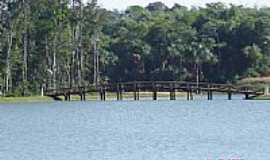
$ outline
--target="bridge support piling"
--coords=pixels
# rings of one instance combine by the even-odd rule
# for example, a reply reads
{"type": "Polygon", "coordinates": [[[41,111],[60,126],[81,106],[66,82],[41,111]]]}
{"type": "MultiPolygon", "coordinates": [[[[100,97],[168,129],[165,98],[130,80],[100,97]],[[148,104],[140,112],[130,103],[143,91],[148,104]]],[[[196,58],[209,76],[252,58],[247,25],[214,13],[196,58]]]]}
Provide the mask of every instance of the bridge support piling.
{"type": "Polygon", "coordinates": [[[106,101],[106,93],[105,89],[101,89],[100,92],[100,97],[101,101],[106,101]]]}
{"type": "Polygon", "coordinates": [[[80,95],[80,101],[83,101],[83,97],[81,92],[80,95]]]}
{"type": "Polygon", "coordinates": [[[67,94],[67,101],[71,101],[71,93],[69,91],[67,94]]]}
{"type": "Polygon", "coordinates": [[[137,101],[137,92],[135,90],[133,94],[134,94],[134,100],[137,101]]]}
{"type": "Polygon", "coordinates": [[[175,88],[175,84],[171,84],[170,89],[170,100],[176,100],[176,95],[175,88]]]}
{"type": "Polygon", "coordinates": [[[139,91],[135,91],[134,94],[134,99],[135,101],[139,101],[139,96],[140,98],[139,93],[139,91]]]}
{"type": "Polygon", "coordinates": [[[209,90],[208,91],[208,100],[213,100],[213,91],[209,90]]]}
{"type": "Polygon", "coordinates": [[[190,100],[194,100],[192,88],[190,91],[190,100]]]}
{"type": "Polygon", "coordinates": [[[103,90],[103,101],[106,101],[106,90],[103,90]]]}
{"type": "Polygon", "coordinates": [[[119,100],[123,100],[123,94],[122,89],[119,94],[119,100]]]}
{"type": "Polygon", "coordinates": [[[140,91],[138,87],[138,85],[136,82],[134,85],[134,100],[137,101],[140,99],[140,91]]]}
{"type": "Polygon", "coordinates": [[[157,100],[157,91],[154,91],[153,94],[153,100],[157,100]]]}
{"type": "Polygon", "coordinates": [[[245,100],[249,100],[250,98],[249,99],[249,94],[247,93],[245,93],[245,100]]]}
{"type": "Polygon", "coordinates": [[[170,94],[170,100],[176,100],[176,92],[175,91],[171,91],[170,94]]]}
{"type": "Polygon", "coordinates": [[[123,88],[121,84],[117,84],[117,99],[118,101],[123,100],[123,92],[122,88],[123,88]]]}
{"type": "Polygon", "coordinates": [[[232,100],[232,92],[228,92],[228,100],[232,100]]]}
{"type": "Polygon", "coordinates": [[[187,100],[189,101],[191,99],[190,88],[190,87],[187,83],[186,89],[187,87],[187,100]]]}
{"type": "Polygon", "coordinates": [[[189,100],[193,100],[194,99],[192,90],[188,90],[187,93],[187,98],[188,102],[189,100]]]}
{"type": "Polygon", "coordinates": [[[153,100],[157,101],[155,100],[157,100],[157,95],[158,97],[157,92],[157,90],[156,83],[152,82],[153,98],[153,100]]]}
{"type": "Polygon", "coordinates": [[[193,92],[191,88],[192,87],[188,87],[187,94],[187,100],[193,100],[193,92]]]}
{"type": "Polygon", "coordinates": [[[213,93],[211,89],[211,85],[208,84],[207,94],[208,98],[208,100],[213,100],[213,93]]]}
{"type": "Polygon", "coordinates": [[[120,86],[121,85],[117,84],[117,99],[119,102],[120,98],[120,86]]]}
{"type": "Polygon", "coordinates": [[[117,100],[120,101],[120,91],[117,91],[117,100]]]}

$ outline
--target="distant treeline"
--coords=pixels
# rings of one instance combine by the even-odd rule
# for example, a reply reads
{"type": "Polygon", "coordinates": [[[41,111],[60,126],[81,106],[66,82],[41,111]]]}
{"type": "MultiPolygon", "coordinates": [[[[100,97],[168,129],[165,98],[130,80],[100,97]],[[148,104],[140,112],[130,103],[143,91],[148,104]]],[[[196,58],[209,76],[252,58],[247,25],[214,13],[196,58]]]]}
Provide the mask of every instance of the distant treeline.
{"type": "Polygon", "coordinates": [[[0,0],[0,86],[7,94],[20,95],[35,94],[39,92],[42,85],[51,88],[86,85],[92,83],[97,79],[101,82],[109,81],[111,82],[143,80],[175,80],[204,81],[224,83],[232,83],[245,77],[266,76],[270,75],[270,8],[249,8],[241,6],[227,6],[221,3],[208,4],[205,8],[188,8],[177,4],[171,8],[160,2],[152,3],[146,7],[132,6],[125,11],[110,11],[100,8],[94,0],[84,4],[79,0],[0,0]],[[98,59],[99,65],[95,62],[98,59]],[[100,71],[95,74],[95,70],[100,71]]]}

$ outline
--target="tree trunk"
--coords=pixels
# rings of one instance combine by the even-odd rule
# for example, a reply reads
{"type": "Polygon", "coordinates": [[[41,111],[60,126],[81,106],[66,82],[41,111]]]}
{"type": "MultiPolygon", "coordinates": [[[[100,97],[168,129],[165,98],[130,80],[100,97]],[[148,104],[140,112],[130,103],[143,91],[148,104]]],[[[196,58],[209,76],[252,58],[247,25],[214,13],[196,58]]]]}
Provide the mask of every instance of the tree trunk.
{"type": "Polygon", "coordinates": [[[28,23],[27,25],[28,21],[28,16],[29,8],[27,2],[25,2],[25,0],[22,1],[23,5],[24,23],[23,40],[23,64],[22,75],[23,87],[23,91],[22,93],[24,97],[25,95],[26,86],[28,75],[27,77],[28,67],[28,23]]]}
{"type": "Polygon", "coordinates": [[[83,55],[82,44],[82,22],[83,8],[81,0],[78,0],[79,5],[79,9],[78,11],[79,15],[78,19],[79,17],[78,26],[78,33],[77,31],[78,37],[78,51],[77,55],[78,53],[77,65],[78,65],[77,67],[79,86],[83,85],[82,84],[82,65],[83,61],[82,63],[83,58],[82,60],[83,55]]]}
{"type": "Polygon", "coordinates": [[[53,44],[53,64],[52,68],[53,74],[53,89],[56,89],[56,74],[57,70],[56,65],[56,35],[54,35],[53,44]]]}
{"type": "Polygon", "coordinates": [[[23,52],[23,69],[22,73],[23,85],[23,97],[25,94],[27,79],[28,65],[27,60],[28,62],[28,39],[27,32],[25,32],[23,36],[23,45],[24,45],[23,49],[24,47],[23,52]]]}
{"type": "Polygon", "coordinates": [[[96,32],[95,34],[93,47],[94,53],[94,84],[95,86],[99,85],[100,78],[99,75],[99,58],[98,43],[97,45],[98,41],[98,35],[96,32]]]}
{"type": "Polygon", "coordinates": [[[13,33],[11,30],[8,36],[8,49],[6,59],[6,80],[5,84],[6,82],[5,87],[6,93],[9,92],[10,83],[11,77],[10,62],[11,51],[13,43],[13,33]]]}

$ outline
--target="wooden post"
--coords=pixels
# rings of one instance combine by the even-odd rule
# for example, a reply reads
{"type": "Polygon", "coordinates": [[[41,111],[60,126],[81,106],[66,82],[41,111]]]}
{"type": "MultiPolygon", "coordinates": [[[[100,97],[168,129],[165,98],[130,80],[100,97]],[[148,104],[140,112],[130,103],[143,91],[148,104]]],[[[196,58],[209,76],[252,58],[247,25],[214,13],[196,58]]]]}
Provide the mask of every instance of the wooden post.
{"type": "Polygon", "coordinates": [[[229,87],[228,98],[228,100],[232,100],[232,89],[233,88],[229,87]]]}
{"type": "Polygon", "coordinates": [[[72,93],[68,92],[68,101],[71,101],[71,94],[72,93]]]}
{"type": "Polygon", "coordinates": [[[245,100],[249,100],[249,94],[247,93],[245,93],[245,100]]]}
{"type": "Polygon", "coordinates": [[[193,100],[193,91],[191,87],[190,90],[190,100],[193,100]]]}
{"type": "Polygon", "coordinates": [[[153,100],[157,100],[157,90],[156,85],[152,82],[153,96],[153,100]]]}
{"type": "Polygon", "coordinates": [[[120,100],[123,100],[123,86],[124,85],[120,84],[120,100]]]}
{"type": "Polygon", "coordinates": [[[210,87],[208,83],[207,92],[207,99],[210,100],[210,87]]]}
{"type": "Polygon", "coordinates": [[[140,84],[136,84],[136,90],[137,96],[136,94],[137,100],[140,100],[140,84]]]}
{"type": "Polygon", "coordinates": [[[137,85],[138,84],[134,83],[134,90],[133,88],[134,92],[133,90],[134,94],[134,100],[137,101],[138,99],[137,89],[137,85]]]}
{"type": "Polygon", "coordinates": [[[84,90],[83,95],[83,100],[86,101],[86,92],[84,90]]]}
{"type": "Polygon", "coordinates": [[[106,101],[106,89],[103,89],[103,101],[106,101]]]}
{"type": "Polygon", "coordinates": [[[80,100],[83,101],[83,95],[81,91],[80,96],[80,100]]]}
{"type": "Polygon", "coordinates": [[[264,90],[264,94],[265,96],[269,96],[270,94],[269,89],[270,91],[270,87],[269,84],[265,84],[264,90]]]}
{"type": "Polygon", "coordinates": [[[117,101],[120,101],[120,93],[121,92],[117,91],[117,101]]]}
{"type": "Polygon", "coordinates": [[[170,100],[176,100],[176,95],[175,91],[176,90],[170,92],[170,100]]]}
{"type": "Polygon", "coordinates": [[[153,100],[157,100],[157,91],[154,91],[153,94],[153,100]]]}
{"type": "Polygon", "coordinates": [[[132,84],[134,85],[133,88],[134,100],[136,101],[137,100],[136,93],[136,84],[132,84]]]}
{"type": "Polygon", "coordinates": [[[104,98],[103,97],[103,88],[100,88],[100,92],[99,90],[100,94],[100,99],[102,102],[104,98]]]}
{"type": "Polygon", "coordinates": [[[176,85],[172,84],[170,86],[170,100],[176,100],[175,86],[176,85]]]}
{"type": "Polygon", "coordinates": [[[228,93],[228,100],[232,100],[232,92],[230,90],[228,93]]]}
{"type": "Polygon", "coordinates": [[[117,85],[117,99],[119,102],[120,98],[120,87],[118,83],[117,85]]]}
{"type": "Polygon", "coordinates": [[[208,95],[208,100],[212,100],[213,98],[213,93],[211,89],[211,87],[212,86],[208,85],[208,91],[207,89],[208,95]]]}
{"type": "Polygon", "coordinates": [[[189,84],[187,86],[187,100],[193,100],[192,88],[191,88],[189,84]]]}

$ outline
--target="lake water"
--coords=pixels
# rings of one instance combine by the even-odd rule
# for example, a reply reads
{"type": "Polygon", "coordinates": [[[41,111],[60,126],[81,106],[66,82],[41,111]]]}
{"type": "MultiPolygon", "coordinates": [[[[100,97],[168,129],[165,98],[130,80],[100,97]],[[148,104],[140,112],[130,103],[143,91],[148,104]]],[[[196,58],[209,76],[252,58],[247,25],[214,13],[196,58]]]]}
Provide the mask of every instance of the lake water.
{"type": "Polygon", "coordinates": [[[265,160],[270,159],[270,101],[245,101],[238,99],[231,101],[221,99],[219,100],[209,101],[205,100],[185,101],[142,101],[136,102],[132,101],[84,102],[69,102],[71,103],[60,102],[43,104],[39,103],[27,104],[0,104],[0,159],[3,160],[233,160],[265,160]]]}

